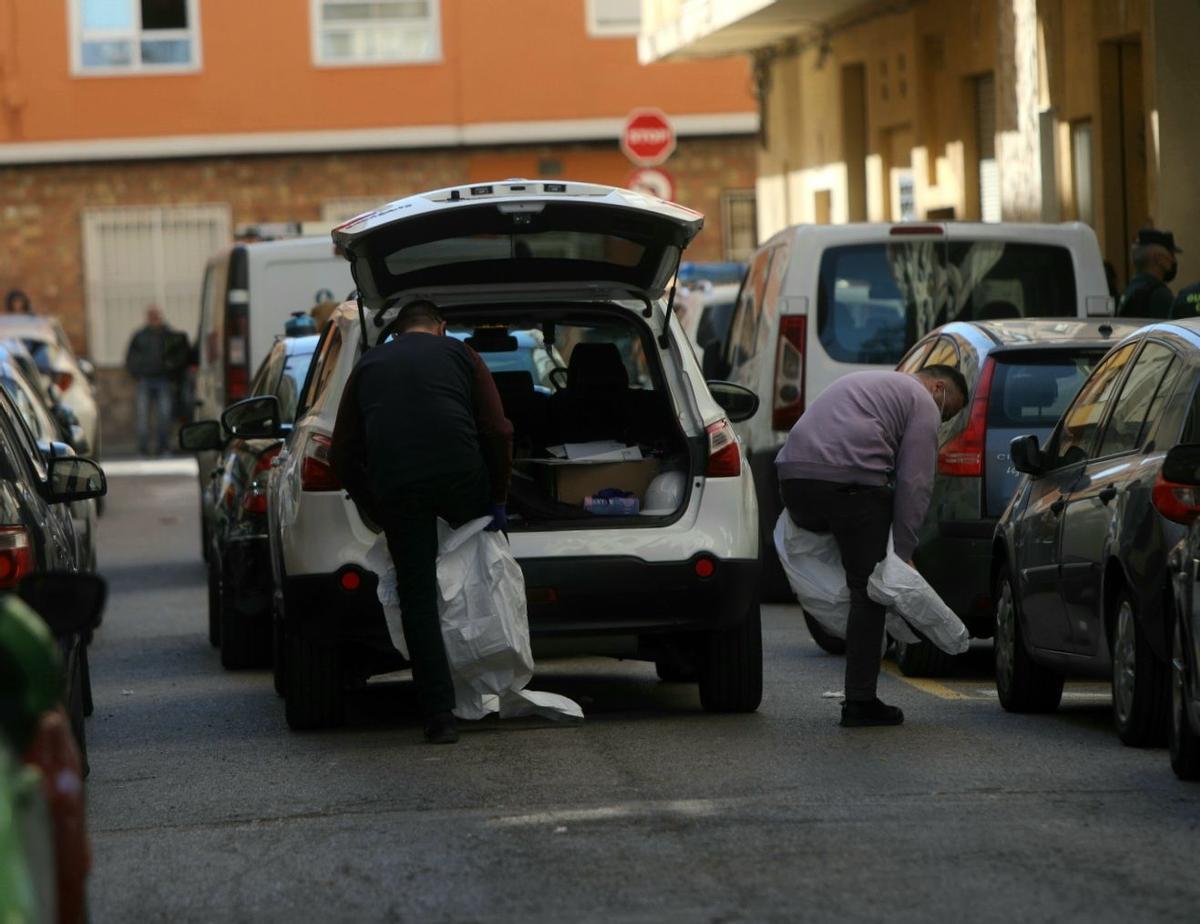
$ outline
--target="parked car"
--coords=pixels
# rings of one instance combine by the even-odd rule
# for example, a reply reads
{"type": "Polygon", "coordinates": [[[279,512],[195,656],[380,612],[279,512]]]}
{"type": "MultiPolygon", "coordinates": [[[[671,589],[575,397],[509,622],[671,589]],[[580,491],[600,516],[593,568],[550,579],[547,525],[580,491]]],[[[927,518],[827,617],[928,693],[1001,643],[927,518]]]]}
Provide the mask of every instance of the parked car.
{"type": "MultiPolygon", "coordinates": [[[[210,544],[208,563],[209,642],[220,647],[223,667],[233,669],[270,663],[272,590],[267,536],[266,493],[269,468],[282,447],[282,439],[244,439],[226,435],[220,421],[199,421],[182,427],[179,440],[183,450],[219,452],[219,460],[202,495],[202,510],[210,525],[204,531],[210,544]]],[[[290,427],[318,337],[278,337],[250,384],[252,396],[273,395],[278,401],[281,428],[290,427]]]]}
{"type": "Polygon", "coordinates": [[[996,680],[1001,703],[1007,710],[1041,712],[1057,709],[1066,675],[1112,677],[1115,730],[1126,744],[1140,746],[1163,742],[1167,733],[1170,656],[1174,615],[1172,584],[1167,566],[1168,553],[1185,536],[1170,492],[1159,488],[1166,451],[1180,442],[1199,443],[1200,320],[1157,323],[1126,337],[1097,365],[1042,448],[1036,435],[1020,436],[1011,443],[1011,461],[1016,470],[1026,474],[999,523],[993,552],[996,680]]]}
{"type": "MultiPolygon", "coordinates": [[[[928,514],[919,535],[913,562],[946,603],[964,621],[973,637],[991,637],[993,630],[992,547],[996,524],[1015,492],[1020,477],[1009,460],[1009,442],[1018,435],[1033,434],[1044,441],[1094,367],[1114,344],[1150,321],[1098,319],[1031,319],[948,323],[920,340],[898,365],[899,371],[916,372],[926,365],[945,364],[961,371],[971,392],[965,410],[940,428],[937,472],[928,514]]],[[[898,666],[906,675],[935,676],[948,672],[954,659],[928,642],[909,644],[897,640],[894,650],[898,666]]]]}
{"type": "Polygon", "coordinates": [[[947,322],[1034,317],[1083,317],[1112,314],[1112,303],[1095,234],[1083,223],[1054,225],[958,223],[803,225],[783,230],[759,247],[751,260],[727,334],[704,352],[705,376],[732,381],[755,391],[761,399],[758,414],[736,428],[747,447],[758,490],[765,555],[765,592],[770,600],[792,599],[769,538],[781,509],[774,460],[793,424],[811,401],[834,379],[852,371],[893,367],[921,337],[947,322]]]}
{"type": "Polygon", "coordinates": [[[1200,579],[1200,442],[1173,447],[1164,459],[1161,476],[1154,487],[1161,509],[1168,508],[1170,517],[1188,526],[1188,534],[1171,553],[1169,560],[1174,592],[1174,623],[1171,629],[1171,691],[1169,737],[1169,752],[1172,769],[1181,780],[1200,781],[1200,590],[1196,587],[1200,579]]]}
{"type": "Polygon", "coordinates": [[[50,317],[31,315],[1,315],[0,320],[0,339],[20,339],[31,353],[45,382],[57,389],[63,403],[73,412],[87,439],[88,451],[94,458],[101,455],[101,424],[93,381],[96,371],[89,361],[76,357],[64,330],[58,320],[50,317]]]}
{"type": "MultiPolygon", "coordinates": [[[[750,392],[720,382],[707,389],[677,320],[667,315],[664,291],[680,253],[700,228],[703,216],[681,207],[590,184],[511,181],[423,193],[340,226],[333,237],[355,263],[363,301],[362,318],[352,303],[339,308],[322,336],[288,444],[271,476],[268,505],[273,565],[280,594],[283,687],[288,722],[294,729],[330,725],[342,720],[343,681],[352,669],[364,674],[396,665],[366,557],[380,531],[344,494],[329,463],[330,437],[342,390],[362,347],[389,337],[396,305],[417,293],[436,301],[454,330],[469,330],[486,362],[518,349],[523,336],[539,336],[566,359],[566,376],[553,376],[554,393],[501,389],[519,450],[508,508],[512,550],[526,575],[531,632],[537,640],[556,636],[575,649],[653,658],[662,672],[698,678],[704,708],[720,711],[753,711],[761,698],[758,535],[753,483],[730,424],[756,409],[750,392]],[[553,447],[591,441],[615,441],[628,447],[632,459],[600,467],[554,458],[553,447]],[[623,485],[650,508],[637,514],[603,517],[584,509],[583,495],[623,485]],[[359,652],[380,638],[386,650],[375,666],[359,652]]],[[[226,411],[226,426],[242,436],[274,435],[279,414],[274,397],[245,400],[226,411]]]]}

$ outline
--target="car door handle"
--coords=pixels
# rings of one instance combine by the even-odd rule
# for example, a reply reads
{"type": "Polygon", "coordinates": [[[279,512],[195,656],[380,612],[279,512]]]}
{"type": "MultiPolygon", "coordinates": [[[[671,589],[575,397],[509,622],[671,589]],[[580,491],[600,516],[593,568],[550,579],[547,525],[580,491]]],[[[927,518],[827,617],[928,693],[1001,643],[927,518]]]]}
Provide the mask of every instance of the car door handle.
{"type": "Polygon", "coordinates": [[[1050,504],[1050,510],[1055,514],[1061,514],[1066,505],[1066,498],[1061,497],[1050,504]]]}
{"type": "Polygon", "coordinates": [[[1106,505],[1115,498],[1118,492],[1116,486],[1108,486],[1100,491],[1097,496],[1101,503],[1106,505]]]}

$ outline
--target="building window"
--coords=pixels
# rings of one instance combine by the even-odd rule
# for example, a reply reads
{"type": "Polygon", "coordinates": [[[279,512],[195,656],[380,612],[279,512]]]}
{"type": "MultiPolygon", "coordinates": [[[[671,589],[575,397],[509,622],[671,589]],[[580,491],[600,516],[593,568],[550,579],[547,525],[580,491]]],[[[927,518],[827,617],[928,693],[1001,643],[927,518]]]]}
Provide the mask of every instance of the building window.
{"type": "Polygon", "coordinates": [[[974,79],[976,119],[977,178],[979,193],[980,219],[985,222],[999,222],[1002,217],[999,168],[995,148],[997,127],[996,114],[996,96],[994,78],[989,74],[974,79]]]}
{"type": "Polygon", "coordinates": [[[77,74],[161,73],[198,70],[200,63],[198,0],[68,0],[73,37],[72,56],[73,70],[77,74]]]}
{"type": "Polygon", "coordinates": [[[587,27],[589,35],[596,37],[626,37],[639,35],[641,24],[641,0],[586,0],[587,27]]]}
{"type": "Polygon", "coordinates": [[[756,193],[752,190],[735,190],[725,192],[722,198],[722,246],[726,260],[743,262],[748,261],[757,246],[757,226],[756,193]]]}
{"type": "Polygon", "coordinates": [[[312,0],[314,58],[318,65],[350,66],[359,65],[424,63],[439,61],[441,56],[440,25],[440,0],[312,0]]]}
{"type": "Polygon", "coordinates": [[[1078,220],[1090,224],[1094,221],[1093,177],[1092,164],[1092,126],[1089,119],[1071,124],[1072,176],[1076,216],[1078,220]]]}

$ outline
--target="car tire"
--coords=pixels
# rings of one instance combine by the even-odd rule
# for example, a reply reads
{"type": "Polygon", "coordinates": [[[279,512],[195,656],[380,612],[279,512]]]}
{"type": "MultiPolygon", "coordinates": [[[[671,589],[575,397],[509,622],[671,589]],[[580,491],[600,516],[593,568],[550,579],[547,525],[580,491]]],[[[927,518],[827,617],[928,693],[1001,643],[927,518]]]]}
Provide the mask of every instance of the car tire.
{"type": "Polygon", "coordinates": [[[753,712],[758,708],[762,697],[762,648],[760,603],[755,598],[743,622],[735,628],[709,633],[699,675],[699,689],[702,706],[707,712],[753,712]]]}
{"type": "Polygon", "coordinates": [[[1021,628],[1019,603],[1008,567],[1004,565],[997,578],[994,597],[995,607],[994,660],[997,691],[1001,705],[1006,711],[1018,713],[1047,713],[1055,711],[1061,702],[1064,680],[1063,676],[1035,662],[1026,649],[1021,628]]]}
{"type": "Polygon", "coordinates": [[[1171,673],[1171,722],[1169,740],[1169,752],[1172,769],[1179,779],[1189,781],[1200,780],[1200,734],[1192,727],[1187,709],[1187,699],[1190,686],[1181,625],[1176,621],[1173,638],[1171,673]]]}
{"type": "Polygon", "coordinates": [[[907,643],[895,638],[894,643],[894,655],[897,666],[906,677],[945,677],[952,673],[956,660],[954,656],[944,652],[927,640],[922,640],[915,643],[907,643]]]}
{"type": "Polygon", "coordinates": [[[219,564],[215,556],[209,555],[207,559],[208,609],[208,636],[210,644],[214,647],[220,647],[221,611],[221,578],[219,564]]]}
{"type": "Polygon", "coordinates": [[[82,707],[84,717],[90,717],[94,711],[93,694],[90,679],[90,666],[88,652],[88,642],[85,638],[79,641],[80,675],[82,690],[82,707]]]}
{"type": "MultiPolygon", "coordinates": [[[[221,581],[219,613],[221,663],[226,670],[235,670],[265,666],[271,655],[271,623],[270,614],[248,614],[240,610],[236,604],[237,590],[230,579],[221,581]]],[[[233,574],[236,570],[226,566],[222,568],[222,574],[233,574]]]]}
{"type": "Polygon", "coordinates": [[[70,692],[66,706],[73,737],[78,748],[82,771],[82,776],[86,778],[90,770],[87,751],[85,714],[83,696],[82,665],[78,653],[70,660],[71,664],[69,668],[72,674],[70,692]]]}
{"type": "Polygon", "coordinates": [[[287,723],[292,730],[314,730],[340,726],[344,721],[344,694],[341,650],[337,647],[323,640],[309,638],[289,632],[284,632],[286,682],[285,687],[285,714],[287,723]]]}
{"type": "Polygon", "coordinates": [[[813,640],[821,649],[830,654],[839,655],[845,655],[845,640],[836,636],[829,632],[813,617],[805,611],[803,615],[806,626],[813,640]]]}
{"type": "Polygon", "coordinates": [[[1167,736],[1169,683],[1167,671],[1151,650],[1140,623],[1132,595],[1123,587],[1114,600],[1112,655],[1112,708],[1115,728],[1122,742],[1130,747],[1149,747],[1164,744],[1167,736]]]}
{"type": "Polygon", "coordinates": [[[203,492],[202,494],[199,507],[200,533],[200,539],[202,558],[206,563],[210,561],[211,555],[211,536],[208,522],[204,512],[203,492]]]}

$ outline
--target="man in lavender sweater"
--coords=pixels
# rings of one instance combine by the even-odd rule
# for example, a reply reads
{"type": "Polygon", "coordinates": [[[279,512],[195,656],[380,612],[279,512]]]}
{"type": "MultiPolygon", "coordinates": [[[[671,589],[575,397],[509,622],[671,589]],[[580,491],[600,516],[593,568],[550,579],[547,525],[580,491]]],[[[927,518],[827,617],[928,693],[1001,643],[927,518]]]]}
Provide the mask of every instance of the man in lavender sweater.
{"type": "Polygon", "coordinates": [[[859,372],[842,377],[820,394],[794,426],[776,460],[783,501],[795,525],[811,532],[832,533],[837,542],[851,596],[846,642],[845,700],[840,723],[844,726],[899,725],[904,720],[901,709],[880,702],[876,694],[886,610],[867,596],[867,580],[878,562],[886,556],[889,533],[899,558],[910,561],[917,542],[917,532],[929,504],[936,467],[938,427],[961,411],[967,401],[967,386],[960,372],[950,366],[932,365],[912,374],[889,371],[859,372]]]}

